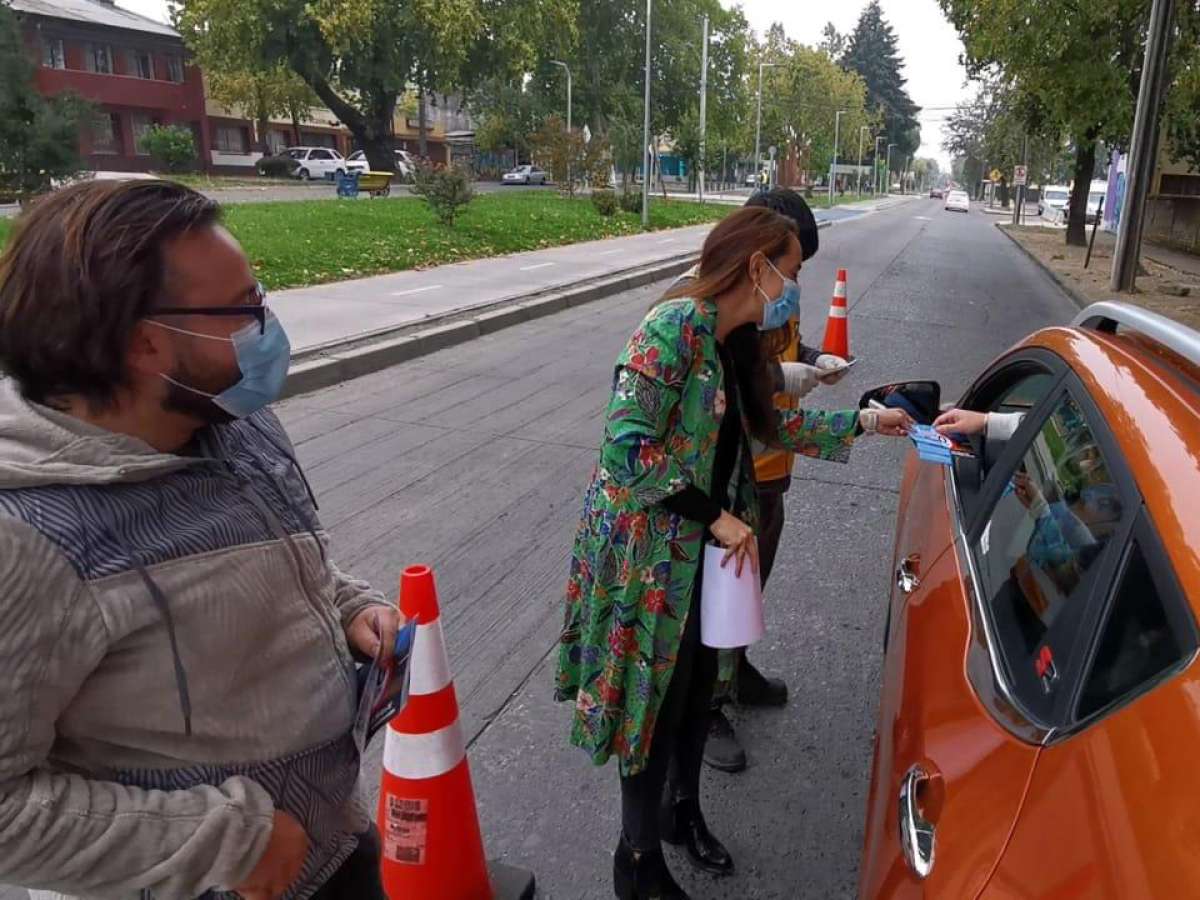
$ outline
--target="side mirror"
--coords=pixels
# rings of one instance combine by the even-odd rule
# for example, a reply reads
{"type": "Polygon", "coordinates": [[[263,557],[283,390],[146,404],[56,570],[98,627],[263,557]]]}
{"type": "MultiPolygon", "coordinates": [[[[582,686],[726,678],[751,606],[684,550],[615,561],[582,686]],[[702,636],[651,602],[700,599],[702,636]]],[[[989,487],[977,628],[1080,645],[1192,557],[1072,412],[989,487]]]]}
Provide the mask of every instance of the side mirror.
{"type": "Polygon", "coordinates": [[[889,408],[898,407],[904,409],[918,424],[931,425],[940,412],[941,392],[940,384],[935,381],[911,381],[884,385],[870,390],[863,394],[859,402],[859,409],[867,408],[874,402],[889,408]]]}

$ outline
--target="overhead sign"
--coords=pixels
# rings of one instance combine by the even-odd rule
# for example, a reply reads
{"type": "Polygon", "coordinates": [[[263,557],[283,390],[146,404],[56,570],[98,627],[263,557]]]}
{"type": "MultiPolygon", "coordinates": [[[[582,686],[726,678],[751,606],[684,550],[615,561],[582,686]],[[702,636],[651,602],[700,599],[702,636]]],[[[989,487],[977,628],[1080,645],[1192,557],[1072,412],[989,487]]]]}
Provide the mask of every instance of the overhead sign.
{"type": "Polygon", "coordinates": [[[1022,165],[1014,167],[1014,175],[1013,182],[1014,186],[1022,186],[1027,184],[1027,167],[1022,165]]]}

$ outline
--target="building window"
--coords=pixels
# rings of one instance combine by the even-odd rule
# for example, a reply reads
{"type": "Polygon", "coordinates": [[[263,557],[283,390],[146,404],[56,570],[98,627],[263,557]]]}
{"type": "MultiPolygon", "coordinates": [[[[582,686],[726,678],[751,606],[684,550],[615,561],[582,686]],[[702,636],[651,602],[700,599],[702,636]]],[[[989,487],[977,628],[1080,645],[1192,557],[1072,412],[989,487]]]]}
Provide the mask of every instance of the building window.
{"type": "Polygon", "coordinates": [[[96,116],[91,126],[92,152],[96,154],[120,154],[120,120],[117,114],[102,114],[96,116]]]}
{"type": "Polygon", "coordinates": [[[1200,175],[1188,174],[1165,174],[1161,175],[1160,194],[1178,196],[1200,196],[1200,175]]]}
{"type": "Polygon", "coordinates": [[[246,130],[239,126],[216,126],[214,130],[214,149],[222,152],[242,154],[248,152],[248,141],[246,130]]]}
{"type": "Polygon", "coordinates": [[[156,124],[150,116],[146,114],[135,113],[130,115],[131,129],[133,135],[135,151],[138,155],[148,155],[143,145],[144,138],[152,127],[156,124]]]}
{"type": "Polygon", "coordinates": [[[112,74],[113,70],[111,48],[104,44],[89,44],[85,46],[86,66],[87,71],[100,74],[112,74]]]}
{"type": "Polygon", "coordinates": [[[131,76],[150,80],[154,79],[154,67],[150,52],[139,50],[129,50],[127,56],[127,73],[131,76]]]}
{"type": "Polygon", "coordinates": [[[267,143],[270,154],[277,154],[281,152],[291,144],[291,133],[274,129],[270,129],[267,134],[267,143]]]}
{"type": "Polygon", "coordinates": [[[176,83],[182,83],[184,80],[184,70],[182,58],[177,56],[169,56],[166,58],[169,80],[176,83]]]}
{"type": "Polygon", "coordinates": [[[43,66],[47,68],[60,69],[66,69],[63,40],[54,38],[43,38],[43,66]]]}
{"type": "Polygon", "coordinates": [[[330,133],[318,132],[301,132],[302,145],[314,147],[321,147],[329,149],[337,149],[337,140],[336,135],[330,133]]]}

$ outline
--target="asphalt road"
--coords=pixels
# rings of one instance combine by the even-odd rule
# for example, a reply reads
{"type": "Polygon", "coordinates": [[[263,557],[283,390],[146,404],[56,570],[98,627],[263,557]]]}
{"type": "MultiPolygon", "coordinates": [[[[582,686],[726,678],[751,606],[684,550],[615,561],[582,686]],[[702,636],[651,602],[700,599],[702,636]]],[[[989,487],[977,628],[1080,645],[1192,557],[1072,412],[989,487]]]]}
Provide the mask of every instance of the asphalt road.
{"type": "MultiPolygon", "coordinates": [[[[589,304],[285,403],[279,408],[320,501],[339,565],[391,592],[404,565],[421,562],[434,565],[488,853],[535,870],[542,898],[610,898],[611,852],[619,833],[616,766],[597,768],[567,743],[569,707],[551,702],[553,663],[570,544],[586,480],[594,461],[614,358],[661,284],[589,304]]],[[[889,587],[892,532],[905,442],[864,437],[847,465],[799,460],[780,555],[768,592],[768,635],[751,655],[764,670],[787,678],[793,698],[785,709],[735,714],[752,763],[740,776],[706,772],[704,803],[710,824],[736,857],[738,874],[722,882],[693,873],[673,850],[667,858],[694,898],[841,898],[854,894],[877,697],[883,610],[889,587]]],[[[1037,326],[1069,320],[1075,308],[981,213],[947,214],[936,201],[917,201],[822,230],[822,250],[801,272],[804,334],[819,343],[837,267],[848,268],[852,351],[862,360],[842,384],[810,395],[810,405],[832,408],[853,404],[864,389],[890,380],[933,377],[953,401],[993,357],[1037,326]]],[[[379,741],[367,761],[366,784],[378,785],[379,741]]]]}

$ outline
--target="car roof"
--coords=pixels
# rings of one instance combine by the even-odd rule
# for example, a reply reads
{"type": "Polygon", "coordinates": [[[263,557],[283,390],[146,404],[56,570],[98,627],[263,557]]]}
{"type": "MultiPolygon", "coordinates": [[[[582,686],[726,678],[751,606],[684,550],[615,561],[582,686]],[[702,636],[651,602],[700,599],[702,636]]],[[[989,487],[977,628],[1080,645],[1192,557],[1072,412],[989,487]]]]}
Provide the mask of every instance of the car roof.
{"type": "Polygon", "coordinates": [[[1063,358],[1083,383],[1105,422],[1109,423],[1115,441],[1134,478],[1151,519],[1194,610],[1200,616],[1200,517],[1195,510],[1200,499],[1200,333],[1149,311],[1123,303],[1109,302],[1090,306],[1070,326],[1045,329],[1027,338],[1019,347],[1042,347],[1063,358]]]}

